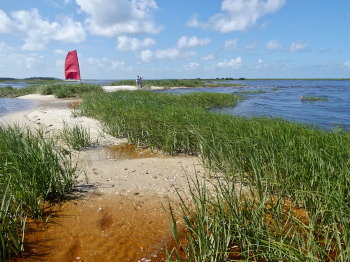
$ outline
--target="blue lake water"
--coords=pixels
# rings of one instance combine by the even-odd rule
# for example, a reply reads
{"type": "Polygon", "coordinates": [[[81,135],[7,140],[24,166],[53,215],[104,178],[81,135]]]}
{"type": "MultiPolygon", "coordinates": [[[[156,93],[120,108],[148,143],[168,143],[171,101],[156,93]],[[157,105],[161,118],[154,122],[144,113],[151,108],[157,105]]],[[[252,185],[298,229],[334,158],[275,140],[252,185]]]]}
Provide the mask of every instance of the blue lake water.
{"type": "MultiPolygon", "coordinates": [[[[226,83],[239,84],[243,87],[228,87],[179,89],[163,90],[157,92],[177,93],[178,94],[194,92],[203,92],[238,93],[244,91],[252,92],[261,90],[267,92],[263,93],[257,93],[245,94],[247,99],[238,103],[235,107],[230,107],[219,109],[227,113],[246,117],[253,116],[279,117],[287,120],[301,122],[307,124],[316,125],[322,128],[331,130],[340,126],[345,129],[350,131],[350,81],[332,80],[245,80],[241,81],[236,80],[224,82],[226,83]],[[300,96],[321,97],[327,101],[302,101],[300,96]]],[[[4,98],[0,98],[0,116],[9,113],[36,106],[32,101],[4,98]]],[[[87,82],[95,84],[106,85],[114,80],[95,80],[87,82]]],[[[26,83],[20,82],[15,85],[11,84],[11,86],[18,88],[24,87],[26,83]]],[[[5,83],[0,83],[0,87],[10,85],[5,83]]]]}
{"type": "Polygon", "coordinates": [[[237,93],[242,92],[251,92],[262,90],[266,93],[257,93],[245,94],[247,99],[238,103],[235,107],[227,107],[220,110],[228,113],[246,117],[253,116],[278,117],[284,119],[313,125],[330,130],[341,127],[346,130],[350,130],[350,81],[326,80],[246,80],[242,81],[227,81],[226,83],[242,84],[242,87],[225,87],[219,88],[185,89],[165,90],[160,92],[178,93],[201,92],[237,93]],[[323,98],[327,101],[302,101],[300,96],[318,97],[323,98]]]}

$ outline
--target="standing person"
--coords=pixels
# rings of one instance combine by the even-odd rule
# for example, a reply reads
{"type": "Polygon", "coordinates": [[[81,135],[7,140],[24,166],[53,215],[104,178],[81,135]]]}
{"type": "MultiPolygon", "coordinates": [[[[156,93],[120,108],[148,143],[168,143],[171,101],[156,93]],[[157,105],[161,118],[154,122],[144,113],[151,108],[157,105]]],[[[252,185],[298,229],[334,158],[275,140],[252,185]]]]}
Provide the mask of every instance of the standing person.
{"type": "Polygon", "coordinates": [[[138,89],[139,85],[139,78],[141,77],[137,76],[136,79],[136,86],[138,89]]]}
{"type": "Polygon", "coordinates": [[[142,78],[143,77],[139,76],[139,87],[142,88],[142,81],[141,83],[142,78]]]}

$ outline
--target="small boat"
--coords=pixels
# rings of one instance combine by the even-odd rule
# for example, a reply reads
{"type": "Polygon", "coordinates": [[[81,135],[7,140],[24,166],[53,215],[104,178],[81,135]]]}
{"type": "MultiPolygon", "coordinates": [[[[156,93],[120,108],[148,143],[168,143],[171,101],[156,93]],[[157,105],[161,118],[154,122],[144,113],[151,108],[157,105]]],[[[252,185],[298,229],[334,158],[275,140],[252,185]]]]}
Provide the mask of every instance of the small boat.
{"type": "Polygon", "coordinates": [[[65,64],[65,79],[68,80],[79,81],[81,80],[80,75],[79,63],[78,61],[77,52],[78,51],[74,50],[67,53],[65,64]]]}

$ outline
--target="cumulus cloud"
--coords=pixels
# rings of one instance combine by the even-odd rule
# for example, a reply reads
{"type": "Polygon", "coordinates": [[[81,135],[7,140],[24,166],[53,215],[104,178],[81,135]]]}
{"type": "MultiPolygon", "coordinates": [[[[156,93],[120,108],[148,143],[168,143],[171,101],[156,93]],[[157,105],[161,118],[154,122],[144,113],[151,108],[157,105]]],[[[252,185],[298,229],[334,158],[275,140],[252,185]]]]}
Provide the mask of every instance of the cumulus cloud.
{"type": "Polygon", "coordinates": [[[208,22],[200,22],[197,15],[193,16],[188,23],[188,26],[195,27],[200,27],[204,29],[209,29],[221,32],[222,33],[229,33],[235,31],[246,31],[248,27],[254,25],[259,18],[267,14],[275,12],[283,6],[286,0],[223,0],[221,4],[221,13],[216,14],[209,18],[208,22]]]}
{"type": "Polygon", "coordinates": [[[176,60],[180,58],[192,57],[196,55],[196,52],[192,51],[184,52],[177,48],[170,48],[166,49],[159,49],[155,51],[148,50],[144,50],[140,53],[140,57],[143,62],[150,62],[154,60],[168,59],[172,60],[176,60]]]}
{"type": "Polygon", "coordinates": [[[190,48],[198,46],[202,46],[206,45],[210,43],[210,39],[209,38],[205,38],[201,39],[196,37],[196,36],[189,37],[185,36],[182,36],[178,41],[177,45],[179,49],[180,48],[190,48]]]}
{"type": "Polygon", "coordinates": [[[17,29],[16,25],[4,11],[0,9],[0,33],[9,33],[17,31],[17,29]]]}
{"type": "Polygon", "coordinates": [[[207,56],[201,57],[203,58],[201,59],[206,61],[215,59],[215,55],[211,53],[212,54],[205,55],[207,56]]]}
{"type": "Polygon", "coordinates": [[[60,21],[56,21],[51,23],[48,20],[41,17],[37,9],[33,9],[29,11],[24,10],[16,11],[11,13],[12,19],[0,10],[0,32],[4,33],[17,32],[22,32],[25,36],[24,41],[23,50],[40,50],[45,49],[46,45],[52,40],[58,40],[56,41],[78,43],[85,40],[86,36],[85,30],[80,22],[75,22],[69,17],[62,17],[60,21]]]}
{"type": "Polygon", "coordinates": [[[76,2],[80,7],[81,11],[87,13],[88,17],[85,21],[89,29],[92,34],[100,35],[109,37],[113,37],[122,34],[154,34],[159,32],[161,28],[153,22],[152,13],[153,11],[159,8],[154,0],[134,0],[130,1],[126,0],[76,0],[76,2]]]}
{"type": "Polygon", "coordinates": [[[238,43],[237,39],[231,39],[233,40],[229,40],[225,41],[224,46],[225,49],[233,50],[237,48],[238,47],[238,43]]]}
{"type": "Polygon", "coordinates": [[[225,69],[228,68],[235,69],[240,68],[242,64],[242,60],[241,57],[236,57],[238,58],[232,58],[232,59],[228,61],[225,59],[217,64],[217,67],[225,69]]]}
{"type": "Polygon", "coordinates": [[[344,65],[349,68],[350,68],[350,60],[349,60],[345,62],[344,61],[344,65]]]}
{"type": "Polygon", "coordinates": [[[295,51],[299,51],[305,49],[308,45],[308,43],[292,43],[290,47],[290,51],[294,52],[295,51]]]}
{"type": "Polygon", "coordinates": [[[19,53],[17,53],[15,48],[9,46],[3,42],[0,42],[0,66],[2,74],[7,76],[11,76],[15,77],[15,75],[20,71],[23,75],[28,71],[26,70],[36,69],[41,66],[44,64],[44,57],[37,54],[33,53],[26,55],[19,53]]]}
{"type": "Polygon", "coordinates": [[[146,38],[142,40],[136,39],[138,38],[134,38],[123,36],[121,36],[117,38],[117,44],[116,46],[117,50],[124,51],[136,51],[143,48],[148,48],[152,46],[156,43],[154,39],[150,38],[146,38]]]}
{"type": "Polygon", "coordinates": [[[273,39],[266,43],[266,49],[271,50],[276,50],[281,49],[282,46],[281,45],[277,40],[273,39]]]}
{"type": "Polygon", "coordinates": [[[149,50],[144,50],[140,53],[140,57],[143,62],[151,62],[153,59],[154,54],[153,51],[152,51],[148,49],[149,50]]]}
{"type": "Polygon", "coordinates": [[[119,61],[111,59],[105,57],[103,58],[88,58],[87,60],[88,64],[93,66],[93,68],[106,71],[106,72],[110,72],[114,70],[126,70],[129,68],[126,68],[126,63],[123,61],[119,61]]]}

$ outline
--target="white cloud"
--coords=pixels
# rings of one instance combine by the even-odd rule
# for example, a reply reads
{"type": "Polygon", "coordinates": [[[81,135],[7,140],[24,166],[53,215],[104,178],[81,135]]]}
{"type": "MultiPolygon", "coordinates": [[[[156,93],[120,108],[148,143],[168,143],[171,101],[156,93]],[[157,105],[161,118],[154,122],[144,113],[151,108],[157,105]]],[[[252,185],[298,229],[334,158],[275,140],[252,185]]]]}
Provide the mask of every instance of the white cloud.
{"type": "Polygon", "coordinates": [[[141,60],[144,62],[151,62],[153,59],[154,54],[151,50],[147,49],[149,50],[143,50],[140,54],[141,60]]]}
{"type": "Polygon", "coordinates": [[[80,22],[75,22],[69,17],[62,17],[61,20],[50,23],[47,19],[43,19],[40,15],[37,9],[33,9],[29,11],[24,10],[11,12],[12,19],[9,18],[4,12],[0,10],[0,18],[2,21],[0,25],[0,32],[6,33],[19,31],[25,35],[24,40],[23,50],[40,50],[45,49],[46,45],[52,40],[55,40],[67,43],[68,42],[78,43],[85,40],[86,36],[85,30],[80,22]],[[7,27],[6,31],[3,27],[7,27]]]}
{"type": "Polygon", "coordinates": [[[198,69],[200,65],[197,63],[193,62],[189,63],[191,64],[185,65],[184,69],[185,67],[185,71],[186,70],[190,71],[198,69]]]}
{"type": "Polygon", "coordinates": [[[257,62],[256,69],[260,70],[259,69],[265,68],[269,66],[269,64],[265,63],[264,63],[262,59],[258,59],[258,64],[257,62]]]}
{"type": "Polygon", "coordinates": [[[172,60],[176,60],[180,58],[184,58],[196,56],[196,52],[192,51],[184,52],[177,48],[169,48],[167,49],[159,49],[155,51],[154,52],[148,49],[149,50],[144,50],[140,53],[140,57],[143,62],[150,62],[154,60],[168,59],[172,60]]]}
{"type": "Polygon", "coordinates": [[[155,53],[155,58],[158,59],[167,59],[176,60],[180,55],[181,54],[179,49],[175,48],[167,48],[169,49],[157,50],[155,53]]]}
{"type": "Polygon", "coordinates": [[[54,52],[54,54],[59,56],[66,55],[67,55],[67,51],[65,50],[59,49],[55,49],[54,52]]]}
{"type": "Polygon", "coordinates": [[[206,45],[210,43],[210,39],[208,38],[206,38],[200,39],[195,36],[190,37],[190,38],[186,36],[182,36],[178,41],[177,45],[179,49],[180,48],[189,48],[198,46],[202,46],[206,45]]]}
{"type": "Polygon", "coordinates": [[[304,49],[308,46],[308,43],[292,43],[290,47],[290,51],[295,52],[293,51],[298,51],[304,49]]]}
{"type": "Polygon", "coordinates": [[[143,33],[148,34],[154,34],[159,32],[161,28],[153,22],[152,11],[159,8],[154,0],[134,0],[130,1],[126,0],[76,0],[76,3],[80,6],[81,10],[87,13],[89,17],[85,21],[89,29],[92,34],[100,35],[109,37],[113,37],[122,34],[139,34],[143,33]]]}
{"type": "Polygon", "coordinates": [[[9,33],[17,31],[17,28],[15,24],[10,18],[4,11],[0,9],[0,33],[9,33]]]}
{"type": "Polygon", "coordinates": [[[148,48],[152,46],[156,43],[154,39],[150,38],[146,38],[142,40],[142,41],[136,38],[134,38],[123,36],[121,36],[117,38],[117,47],[116,45],[117,50],[124,51],[136,51],[143,48],[148,48]]]}
{"type": "Polygon", "coordinates": [[[37,54],[33,53],[26,55],[19,53],[17,53],[13,47],[9,46],[2,42],[0,42],[0,63],[1,73],[6,76],[11,76],[16,77],[19,72],[24,75],[28,70],[39,71],[43,69],[41,66],[43,66],[45,62],[44,57],[37,54]]]}
{"type": "Polygon", "coordinates": [[[350,60],[349,60],[345,62],[344,63],[345,66],[350,68],[350,60]]]}
{"type": "Polygon", "coordinates": [[[13,51],[13,47],[9,46],[5,43],[4,42],[0,42],[0,54],[1,56],[13,51]]]}
{"type": "Polygon", "coordinates": [[[229,40],[225,41],[224,46],[225,49],[233,50],[237,48],[238,47],[238,43],[237,39],[231,39],[233,40],[229,40]]]}
{"type": "Polygon", "coordinates": [[[236,69],[241,67],[242,63],[242,61],[241,57],[237,57],[236,59],[233,58],[229,61],[228,62],[225,58],[224,61],[218,63],[217,66],[218,67],[225,69],[228,68],[236,69]]]}
{"type": "Polygon", "coordinates": [[[266,49],[271,50],[276,50],[281,49],[282,46],[281,45],[277,40],[273,39],[266,43],[266,49]]]}
{"type": "Polygon", "coordinates": [[[221,4],[221,13],[216,14],[210,18],[208,22],[204,23],[198,21],[198,16],[194,15],[188,23],[188,26],[195,27],[200,27],[206,29],[211,29],[223,33],[227,33],[235,31],[246,31],[248,27],[254,25],[259,18],[269,13],[273,13],[279,9],[285,4],[285,0],[223,0],[221,4]]]}
{"type": "Polygon", "coordinates": [[[213,54],[209,54],[207,55],[203,57],[202,56],[202,60],[205,60],[206,61],[215,59],[215,55],[213,54]]]}
{"type": "Polygon", "coordinates": [[[110,72],[114,70],[123,70],[127,69],[124,61],[119,61],[111,59],[105,57],[103,58],[89,58],[87,61],[89,65],[94,66],[89,68],[94,68],[99,70],[101,69],[107,72],[110,72]]]}

